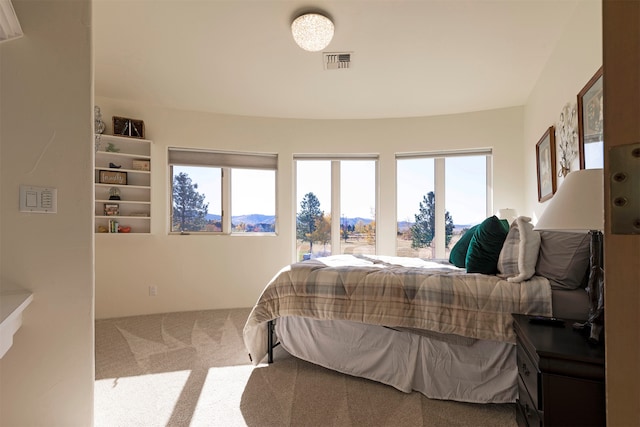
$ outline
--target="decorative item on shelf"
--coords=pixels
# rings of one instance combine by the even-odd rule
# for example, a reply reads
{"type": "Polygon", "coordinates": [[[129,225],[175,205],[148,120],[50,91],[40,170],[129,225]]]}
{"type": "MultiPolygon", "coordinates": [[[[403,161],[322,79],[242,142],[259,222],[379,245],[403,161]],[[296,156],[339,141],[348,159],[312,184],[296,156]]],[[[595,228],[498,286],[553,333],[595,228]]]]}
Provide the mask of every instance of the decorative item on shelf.
{"type": "Polygon", "coordinates": [[[107,216],[118,216],[119,214],[119,204],[113,204],[105,203],[104,206],[104,215],[107,216]]]}
{"type": "Polygon", "coordinates": [[[554,126],[550,126],[536,145],[537,185],[538,183],[538,198],[539,202],[545,201],[552,197],[556,190],[555,157],[555,131],[554,126]]]}
{"type": "Polygon", "coordinates": [[[120,152],[120,149],[115,146],[114,143],[110,142],[109,142],[105,150],[107,152],[111,152],[115,153],[120,152]]]}
{"type": "Polygon", "coordinates": [[[578,121],[576,104],[571,103],[567,103],[563,108],[559,118],[556,130],[556,138],[559,154],[558,162],[560,167],[558,173],[558,177],[565,177],[571,170],[571,164],[578,153],[578,121]]]}
{"type": "Polygon", "coordinates": [[[113,116],[113,123],[114,135],[124,136],[144,139],[144,123],[142,120],[113,116]]]}
{"type": "Polygon", "coordinates": [[[100,134],[96,134],[94,137],[94,144],[95,152],[96,152],[100,151],[101,145],[101,136],[100,134]]]}
{"type": "Polygon", "coordinates": [[[121,200],[120,193],[120,191],[118,187],[112,187],[110,188],[109,189],[109,200],[121,200]]]}
{"type": "Polygon", "coordinates": [[[127,172],[123,172],[106,170],[99,170],[99,183],[109,184],[113,184],[126,185],[127,183],[127,172]]]}
{"type": "Polygon", "coordinates": [[[574,171],[568,174],[556,194],[540,217],[534,229],[539,230],[554,230],[568,232],[583,232],[588,231],[591,236],[590,253],[590,265],[587,289],[589,297],[589,311],[588,320],[584,323],[575,324],[574,328],[581,329],[590,328],[590,341],[595,343],[599,342],[604,323],[604,282],[602,252],[604,221],[604,182],[602,169],[584,169],[574,171]]]}
{"type": "Polygon", "coordinates": [[[121,168],[121,165],[117,165],[111,162],[109,164],[109,168],[117,169],[121,168]]]}
{"type": "Polygon", "coordinates": [[[104,132],[105,128],[105,124],[102,119],[102,114],[99,106],[94,106],[94,130],[96,134],[101,134],[104,132]]]}
{"type": "Polygon", "coordinates": [[[602,168],[604,164],[604,156],[603,127],[604,123],[603,108],[603,69],[601,66],[599,69],[579,93],[577,96],[578,116],[580,167],[581,169],[602,168]]]}
{"type": "Polygon", "coordinates": [[[118,226],[118,232],[121,233],[130,233],[131,231],[131,227],[129,226],[118,226]]]}
{"type": "Polygon", "coordinates": [[[132,168],[133,170],[146,171],[150,171],[150,161],[145,159],[134,159],[132,162],[132,168]]]}
{"type": "Polygon", "coordinates": [[[108,233],[109,231],[110,230],[106,227],[102,225],[99,225],[98,228],[98,232],[101,233],[108,233]]]}

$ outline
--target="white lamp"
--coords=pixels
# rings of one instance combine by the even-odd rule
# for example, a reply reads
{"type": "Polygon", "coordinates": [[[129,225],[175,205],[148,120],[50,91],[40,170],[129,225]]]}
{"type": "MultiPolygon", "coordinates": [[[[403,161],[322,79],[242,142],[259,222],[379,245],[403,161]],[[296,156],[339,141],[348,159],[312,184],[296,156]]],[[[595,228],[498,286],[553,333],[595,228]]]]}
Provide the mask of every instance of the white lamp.
{"type": "Polygon", "coordinates": [[[314,52],[322,50],[329,44],[333,37],[334,33],[334,26],[331,20],[325,16],[317,13],[308,13],[300,16],[293,21],[291,25],[291,29],[294,40],[303,50],[314,52]]]}
{"type": "Polygon", "coordinates": [[[582,232],[587,231],[591,234],[590,257],[590,270],[587,290],[589,294],[590,307],[588,320],[583,324],[574,324],[574,327],[583,328],[587,326],[591,326],[590,340],[597,342],[604,323],[604,282],[602,264],[602,231],[604,227],[604,186],[602,169],[587,169],[574,171],[569,173],[556,193],[550,201],[534,228],[538,230],[548,230],[582,232]]]}
{"type": "Polygon", "coordinates": [[[518,216],[517,210],[512,208],[502,208],[498,210],[496,214],[497,218],[507,220],[510,225],[518,216]]]}

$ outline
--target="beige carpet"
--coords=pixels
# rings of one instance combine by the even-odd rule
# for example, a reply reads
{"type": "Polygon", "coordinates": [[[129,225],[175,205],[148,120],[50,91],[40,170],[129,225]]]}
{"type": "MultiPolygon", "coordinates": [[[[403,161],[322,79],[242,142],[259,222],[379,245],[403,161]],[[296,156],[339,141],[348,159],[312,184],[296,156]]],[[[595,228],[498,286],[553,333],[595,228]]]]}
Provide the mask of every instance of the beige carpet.
{"type": "Polygon", "coordinates": [[[337,373],[294,358],[278,347],[275,352],[275,364],[254,366],[250,364],[242,340],[242,330],[250,309],[233,309],[175,313],[102,320],[96,321],[95,426],[124,426],[406,426],[516,426],[514,404],[494,405],[478,405],[428,399],[417,392],[406,394],[386,385],[337,373]]]}

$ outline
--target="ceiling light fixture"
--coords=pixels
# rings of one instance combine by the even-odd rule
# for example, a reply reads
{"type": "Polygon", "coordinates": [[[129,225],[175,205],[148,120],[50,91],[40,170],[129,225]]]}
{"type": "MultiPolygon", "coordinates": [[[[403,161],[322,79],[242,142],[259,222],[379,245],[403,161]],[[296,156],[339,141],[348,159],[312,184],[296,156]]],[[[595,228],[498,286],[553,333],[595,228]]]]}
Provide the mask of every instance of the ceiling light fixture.
{"type": "Polygon", "coordinates": [[[332,21],[325,16],[317,13],[308,13],[300,16],[293,21],[291,25],[291,29],[294,40],[303,50],[314,52],[319,51],[328,46],[332,39],[334,34],[334,26],[332,21]]]}

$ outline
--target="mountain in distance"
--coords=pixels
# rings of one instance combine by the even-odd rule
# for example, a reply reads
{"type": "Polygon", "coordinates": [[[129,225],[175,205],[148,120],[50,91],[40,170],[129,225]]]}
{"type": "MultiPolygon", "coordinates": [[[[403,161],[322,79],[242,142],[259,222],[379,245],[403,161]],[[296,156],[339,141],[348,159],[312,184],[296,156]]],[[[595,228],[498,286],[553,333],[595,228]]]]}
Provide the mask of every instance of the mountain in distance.
{"type": "MultiPolygon", "coordinates": [[[[253,214],[245,215],[232,216],[232,223],[235,224],[243,223],[251,225],[262,224],[271,224],[275,223],[275,216],[271,215],[253,214]]],[[[206,214],[206,220],[221,221],[221,215],[210,214],[206,214]]]]}
{"type": "Polygon", "coordinates": [[[243,223],[251,225],[260,224],[275,224],[275,216],[271,215],[253,214],[248,215],[232,216],[232,223],[236,224],[239,223],[243,223]]]}
{"type": "MultiPolygon", "coordinates": [[[[414,224],[414,222],[404,221],[399,221],[398,224],[398,228],[399,232],[403,232],[406,231],[411,228],[414,224]]],[[[474,225],[464,224],[454,224],[454,231],[453,229],[454,234],[458,234],[462,232],[462,230],[468,229],[472,227],[474,225]]]]}
{"type": "MultiPolygon", "coordinates": [[[[249,225],[264,224],[275,224],[275,216],[271,215],[255,214],[249,214],[247,215],[232,216],[232,223],[235,224],[244,223],[249,225]]],[[[346,223],[349,226],[355,226],[358,222],[362,222],[366,226],[374,220],[368,218],[356,217],[354,218],[341,218],[341,225],[346,223]]],[[[398,221],[398,230],[402,232],[410,228],[415,223],[407,221],[398,221]]],[[[469,229],[472,225],[466,224],[454,224],[454,233],[459,233],[464,229],[469,229]]],[[[220,221],[221,219],[220,215],[207,214],[205,219],[209,220],[220,221]]]]}
{"type": "Polygon", "coordinates": [[[365,225],[367,225],[373,221],[373,219],[367,218],[358,217],[352,218],[348,218],[344,217],[346,218],[341,218],[341,225],[344,225],[346,222],[346,225],[351,226],[355,226],[358,222],[362,222],[365,225]]]}

